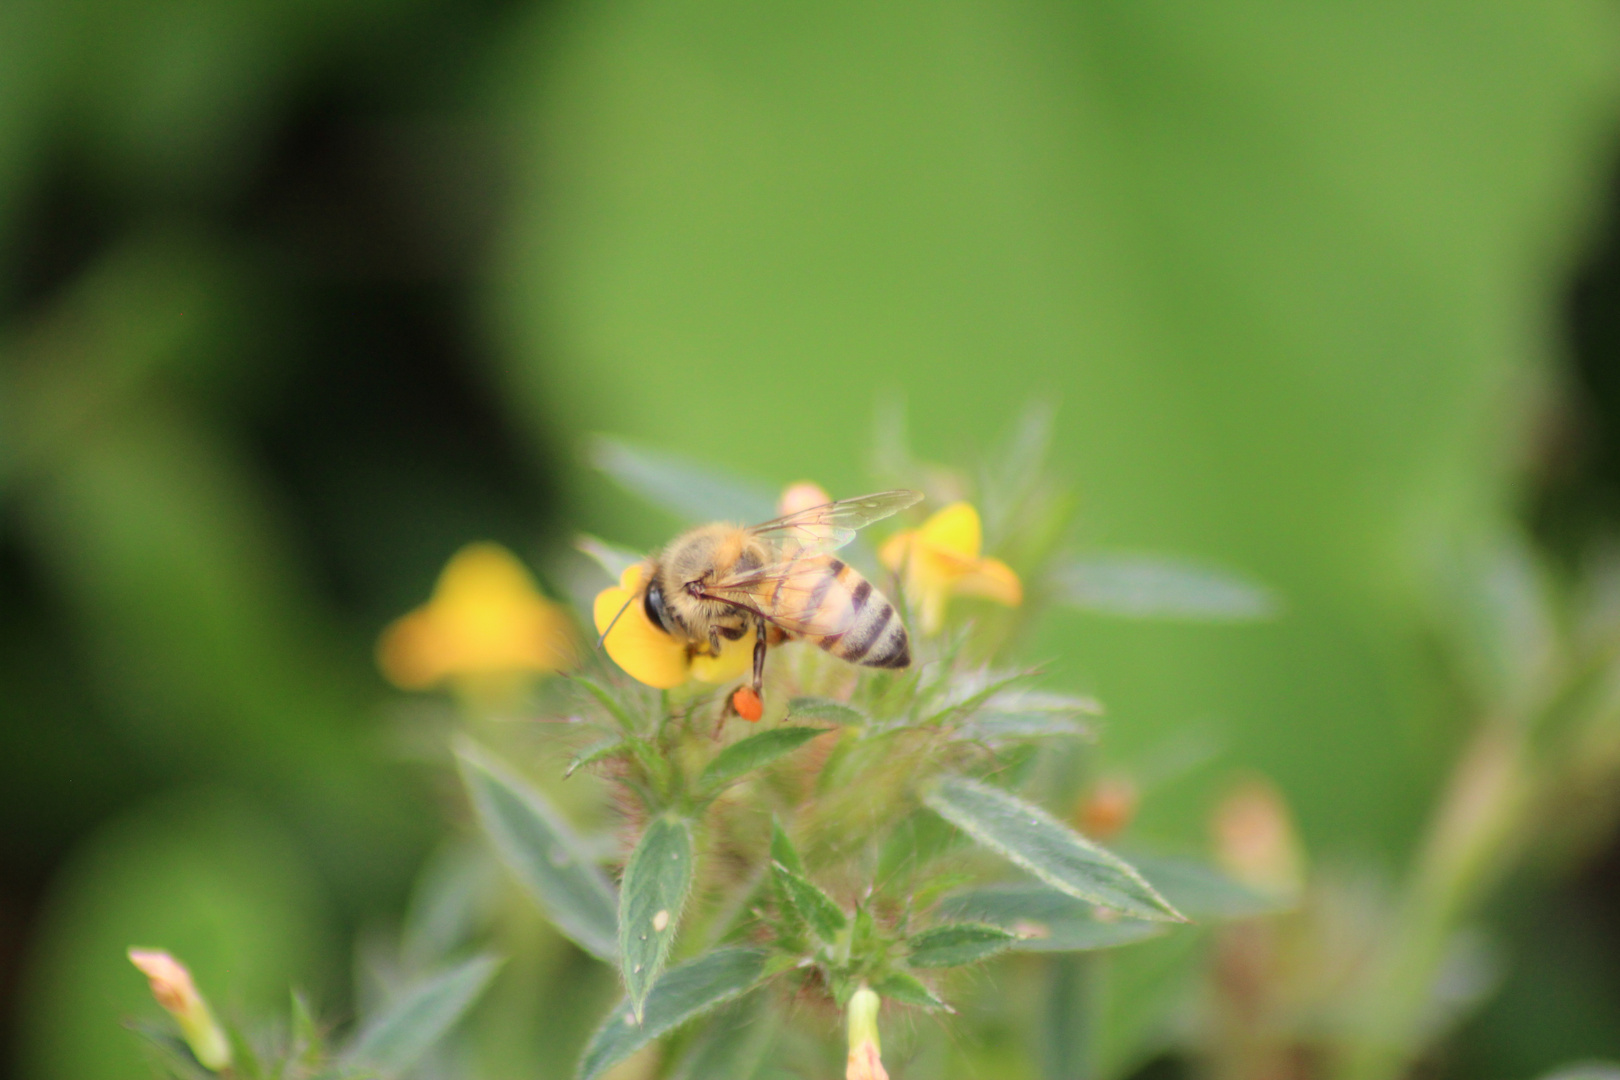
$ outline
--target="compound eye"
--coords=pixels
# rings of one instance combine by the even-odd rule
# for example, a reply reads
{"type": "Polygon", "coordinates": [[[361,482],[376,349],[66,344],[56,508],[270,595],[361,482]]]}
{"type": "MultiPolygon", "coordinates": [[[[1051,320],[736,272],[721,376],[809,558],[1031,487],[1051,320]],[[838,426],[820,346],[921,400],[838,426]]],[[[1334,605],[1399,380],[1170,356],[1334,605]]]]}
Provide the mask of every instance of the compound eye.
{"type": "Polygon", "coordinates": [[[672,633],[669,615],[666,607],[662,590],[659,584],[655,581],[650,583],[644,594],[644,610],[648,619],[660,627],[667,633],[672,633]]]}

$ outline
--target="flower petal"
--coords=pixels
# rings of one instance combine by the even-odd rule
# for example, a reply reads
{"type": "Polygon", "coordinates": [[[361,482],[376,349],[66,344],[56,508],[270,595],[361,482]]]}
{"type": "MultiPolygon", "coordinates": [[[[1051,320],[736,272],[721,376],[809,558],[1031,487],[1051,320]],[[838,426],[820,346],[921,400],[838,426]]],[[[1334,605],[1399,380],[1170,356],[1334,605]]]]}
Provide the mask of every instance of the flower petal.
{"type": "Polygon", "coordinates": [[[891,571],[899,571],[906,562],[910,554],[916,534],[914,530],[905,530],[895,534],[883,543],[878,554],[880,562],[891,571]]]}
{"type": "Polygon", "coordinates": [[[524,565],[500,545],[479,543],[465,546],[445,565],[429,603],[398,619],[385,630],[378,643],[378,662],[385,675],[401,689],[424,690],[450,677],[554,671],[573,663],[576,656],[571,624],[559,608],[540,593],[524,565]]]}
{"type": "Polygon", "coordinates": [[[692,677],[710,684],[724,683],[740,676],[751,667],[753,635],[746,635],[737,641],[722,641],[721,653],[717,656],[700,654],[692,657],[690,668],[692,677]]]}
{"type": "Polygon", "coordinates": [[[593,619],[599,632],[612,628],[605,636],[603,644],[610,657],[627,673],[640,682],[659,689],[673,688],[686,681],[690,673],[690,666],[684,645],[649,621],[641,604],[636,602],[642,567],[638,564],[626,569],[621,578],[621,585],[602,590],[594,600],[593,619]]]}
{"type": "Polygon", "coordinates": [[[431,687],[449,674],[445,661],[447,651],[429,608],[424,607],[397,619],[385,629],[378,642],[377,661],[385,677],[394,685],[405,690],[422,690],[431,687]]]}
{"type": "Polygon", "coordinates": [[[987,558],[979,561],[973,569],[955,580],[952,590],[956,595],[985,598],[1009,606],[1017,606],[1021,604],[1023,596],[1021,581],[1008,565],[994,558],[987,558]]]}
{"type": "Polygon", "coordinates": [[[982,546],[982,526],[976,509],[968,502],[957,502],[942,508],[925,521],[918,533],[918,539],[924,545],[969,560],[977,560],[982,546]]]}

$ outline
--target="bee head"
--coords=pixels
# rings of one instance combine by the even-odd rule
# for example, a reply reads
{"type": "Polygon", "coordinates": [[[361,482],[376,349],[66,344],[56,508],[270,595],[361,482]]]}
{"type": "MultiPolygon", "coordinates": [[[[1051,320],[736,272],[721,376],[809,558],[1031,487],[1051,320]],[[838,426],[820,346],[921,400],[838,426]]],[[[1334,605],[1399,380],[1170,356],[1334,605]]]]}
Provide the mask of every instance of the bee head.
{"type": "Polygon", "coordinates": [[[674,634],[673,622],[667,609],[662,588],[655,577],[648,585],[643,595],[643,608],[648,619],[667,633],[674,634]]]}

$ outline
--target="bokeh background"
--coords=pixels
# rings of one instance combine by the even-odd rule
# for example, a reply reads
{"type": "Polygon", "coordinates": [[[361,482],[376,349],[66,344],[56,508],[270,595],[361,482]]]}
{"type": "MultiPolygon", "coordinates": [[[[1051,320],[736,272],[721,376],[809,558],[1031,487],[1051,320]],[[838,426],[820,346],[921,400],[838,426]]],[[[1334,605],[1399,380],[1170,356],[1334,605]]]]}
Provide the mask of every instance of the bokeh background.
{"type": "MultiPolygon", "coordinates": [[[[1285,792],[1314,863],[1397,876],[1468,725],[1432,653],[1434,555],[1450,535],[1527,530],[1557,573],[1610,533],[1620,514],[1620,246],[1613,222],[1620,109],[1620,14],[1609,0],[1184,4],[999,0],[793,6],[706,0],[472,0],[7,0],[0,15],[0,1056],[19,1079],[146,1076],[122,1018],[150,1009],[124,946],[167,944],[236,1008],[278,1007],[293,982],[343,1018],[356,939],[396,923],[421,862],[447,832],[443,770],[410,740],[410,706],[375,673],[372,645],[385,622],[424,599],[442,562],[467,540],[498,539],[543,570],[575,529],[651,546],[674,525],[588,468],[585,437],[606,431],[774,485],[808,476],[841,496],[865,491],[876,429],[893,433],[898,400],[918,456],[970,467],[1032,401],[1056,408],[1055,466],[1077,491],[1085,547],[1176,552],[1260,579],[1286,600],[1281,619],[1222,628],[1052,612],[1026,650],[1060,687],[1097,693],[1110,707],[1103,754],[1123,767],[1156,760],[1187,730],[1207,732],[1220,764],[1153,791],[1139,827],[1170,844],[1198,845],[1221,778],[1259,772],[1285,792]]],[[[1438,1076],[1524,1078],[1569,1058],[1620,1054],[1620,853],[1612,837],[1579,861],[1511,883],[1490,913],[1505,957],[1501,985],[1433,1067],[1438,1076]]],[[[551,1075],[517,1052],[490,1076],[551,1075]]]]}

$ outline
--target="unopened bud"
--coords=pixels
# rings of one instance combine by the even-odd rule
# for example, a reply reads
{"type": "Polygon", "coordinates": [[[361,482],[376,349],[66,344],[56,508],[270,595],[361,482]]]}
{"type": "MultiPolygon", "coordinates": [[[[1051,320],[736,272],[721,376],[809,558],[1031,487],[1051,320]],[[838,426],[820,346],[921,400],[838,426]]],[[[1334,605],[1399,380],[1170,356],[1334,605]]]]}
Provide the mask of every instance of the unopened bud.
{"type": "Polygon", "coordinates": [[[1109,839],[1127,826],[1134,817],[1139,799],[1138,790],[1132,781],[1122,775],[1101,778],[1082,800],[1078,814],[1080,829],[1087,836],[1098,841],[1109,839]]]}
{"type": "Polygon", "coordinates": [[[800,481],[791,485],[784,490],[779,500],[778,509],[780,515],[787,516],[827,504],[833,501],[829,494],[816,483],[808,481],[800,481]]]}
{"type": "Polygon", "coordinates": [[[1285,895],[1297,893],[1303,884],[1304,862],[1300,844],[1287,807],[1280,792],[1268,781],[1256,779],[1242,782],[1218,804],[1212,823],[1219,860],[1224,868],[1240,882],[1266,892],[1285,895]]]}
{"type": "Polygon", "coordinates": [[[130,960],[149,980],[153,995],[160,1005],[174,1017],[186,1042],[199,1062],[208,1069],[219,1071],[231,1065],[231,1050],[226,1035],[214,1018],[206,1002],[198,992],[187,968],[165,951],[130,948],[127,954],[130,960]]]}
{"type": "Polygon", "coordinates": [[[881,997],[863,984],[852,996],[847,1007],[849,1052],[845,1080],[888,1080],[888,1075],[882,1064],[877,1019],[881,997]]]}

